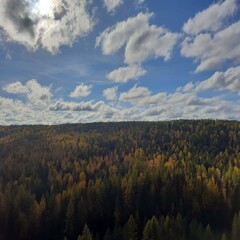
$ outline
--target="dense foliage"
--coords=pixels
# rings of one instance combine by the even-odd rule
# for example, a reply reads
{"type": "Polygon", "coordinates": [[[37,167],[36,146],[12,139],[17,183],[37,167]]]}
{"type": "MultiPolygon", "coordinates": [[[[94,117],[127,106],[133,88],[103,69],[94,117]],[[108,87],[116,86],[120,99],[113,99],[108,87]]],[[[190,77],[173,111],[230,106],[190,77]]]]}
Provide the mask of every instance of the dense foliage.
{"type": "Polygon", "coordinates": [[[229,239],[236,240],[240,238],[240,122],[203,120],[199,121],[182,121],[176,121],[152,123],[144,122],[78,124],[57,126],[18,126],[0,127],[0,239],[17,240],[39,239],[52,240],[98,240],[170,240],[177,239],[212,240],[229,239]]]}

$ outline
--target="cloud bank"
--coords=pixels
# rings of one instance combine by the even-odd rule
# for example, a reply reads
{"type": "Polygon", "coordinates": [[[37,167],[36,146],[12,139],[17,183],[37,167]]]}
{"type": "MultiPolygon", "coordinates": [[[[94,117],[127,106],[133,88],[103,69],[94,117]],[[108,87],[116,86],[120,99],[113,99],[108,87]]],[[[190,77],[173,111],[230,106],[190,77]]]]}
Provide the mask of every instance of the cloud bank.
{"type": "Polygon", "coordinates": [[[212,97],[200,97],[199,93],[209,88],[219,88],[220,91],[223,86],[230,91],[235,88],[239,90],[239,84],[237,73],[235,75],[235,69],[231,69],[225,72],[221,72],[202,82],[187,87],[183,86],[172,93],[162,92],[161,91],[153,93],[147,87],[135,85],[131,88],[118,94],[117,95],[118,87],[106,88],[103,92],[103,96],[110,101],[109,104],[102,100],[78,101],[68,101],[56,98],[53,93],[54,89],[46,86],[42,86],[37,80],[31,80],[23,84],[19,82],[8,84],[2,88],[9,94],[15,95],[13,97],[0,97],[0,125],[19,124],[55,124],[81,122],[112,121],[127,121],[138,120],[155,121],[184,118],[189,119],[193,118],[196,119],[210,118],[215,119],[240,119],[240,101],[226,100],[224,96],[212,97]],[[225,80],[218,80],[225,77],[225,80]],[[219,82],[223,83],[219,87],[219,82]],[[181,90],[185,88],[185,92],[181,90]]]}

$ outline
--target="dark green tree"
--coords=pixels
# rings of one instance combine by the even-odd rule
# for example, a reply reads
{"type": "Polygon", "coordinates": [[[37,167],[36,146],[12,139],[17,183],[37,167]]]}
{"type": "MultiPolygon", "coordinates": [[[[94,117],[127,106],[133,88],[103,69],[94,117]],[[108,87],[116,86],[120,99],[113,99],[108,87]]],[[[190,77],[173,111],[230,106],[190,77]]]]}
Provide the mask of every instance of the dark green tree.
{"type": "Polygon", "coordinates": [[[127,223],[125,224],[124,229],[124,239],[127,240],[134,240],[138,239],[138,227],[133,216],[131,215],[129,218],[127,223]]]}
{"type": "Polygon", "coordinates": [[[80,236],[78,236],[78,240],[93,240],[92,234],[91,233],[87,225],[85,225],[83,231],[82,235],[80,236]]]}

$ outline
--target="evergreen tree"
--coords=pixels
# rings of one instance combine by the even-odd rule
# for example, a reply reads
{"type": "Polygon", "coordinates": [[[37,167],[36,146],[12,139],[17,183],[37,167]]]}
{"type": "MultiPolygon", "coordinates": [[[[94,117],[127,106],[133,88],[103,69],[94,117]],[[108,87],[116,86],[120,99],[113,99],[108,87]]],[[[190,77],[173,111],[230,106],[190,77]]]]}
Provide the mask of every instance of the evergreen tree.
{"type": "Polygon", "coordinates": [[[232,224],[232,240],[239,240],[240,234],[240,213],[237,214],[237,212],[234,216],[232,224]]]}
{"type": "Polygon", "coordinates": [[[112,237],[110,229],[108,228],[105,233],[104,238],[104,240],[112,240],[112,237]]]}
{"type": "Polygon", "coordinates": [[[124,239],[127,240],[134,240],[138,239],[138,235],[137,230],[138,229],[137,225],[133,216],[131,215],[129,218],[128,222],[125,224],[124,229],[124,239]]]}
{"type": "Polygon", "coordinates": [[[148,220],[144,228],[143,232],[143,236],[142,240],[160,240],[160,227],[158,223],[158,221],[154,215],[151,220],[148,220]]]}
{"type": "Polygon", "coordinates": [[[222,234],[221,240],[228,240],[227,236],[224,232],[224,234],[222,234]]]}
{"type": "Polygon", "coordinates": [[[70,200],[68,204],[66,215],[65,226],[65,230],[67,237],[71,239],[73,237],[74,231],[74,204],[73,200],[70,200]]]}
{"type": "Polygon", "coordinates": [[[214,240],[215,238],[210,226],[208,224],[207,226],[204,233],[204,240],[214,240]]]}
{"type": "Polygon", "coordinates": [[[78,236],[78,240],[93,240],[92,234],[91,233],[87,225],[85,225],[83,231],[82,235],[80,236],[78,236]]]}

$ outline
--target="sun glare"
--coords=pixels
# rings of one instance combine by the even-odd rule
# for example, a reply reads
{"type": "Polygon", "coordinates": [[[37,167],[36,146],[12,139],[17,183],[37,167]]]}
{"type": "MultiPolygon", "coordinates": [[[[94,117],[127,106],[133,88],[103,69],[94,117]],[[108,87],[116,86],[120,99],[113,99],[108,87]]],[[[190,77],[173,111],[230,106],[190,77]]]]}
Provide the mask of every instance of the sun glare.
{"type": "Polygon", "coordinates": [[[53,0],[38,0],[34,2],[33,8],[33,12],[39,16],[44,17],[53,17],[54,13],[54,5],[53,0]]]}
{"type": "Polygon", "coordinates": [[[53,15],[53,10],[54,6],[53,5],[53,1],[51,0],[39,0],[38,7],[40,15],[45,16],[49,16],[53,15]]]}

